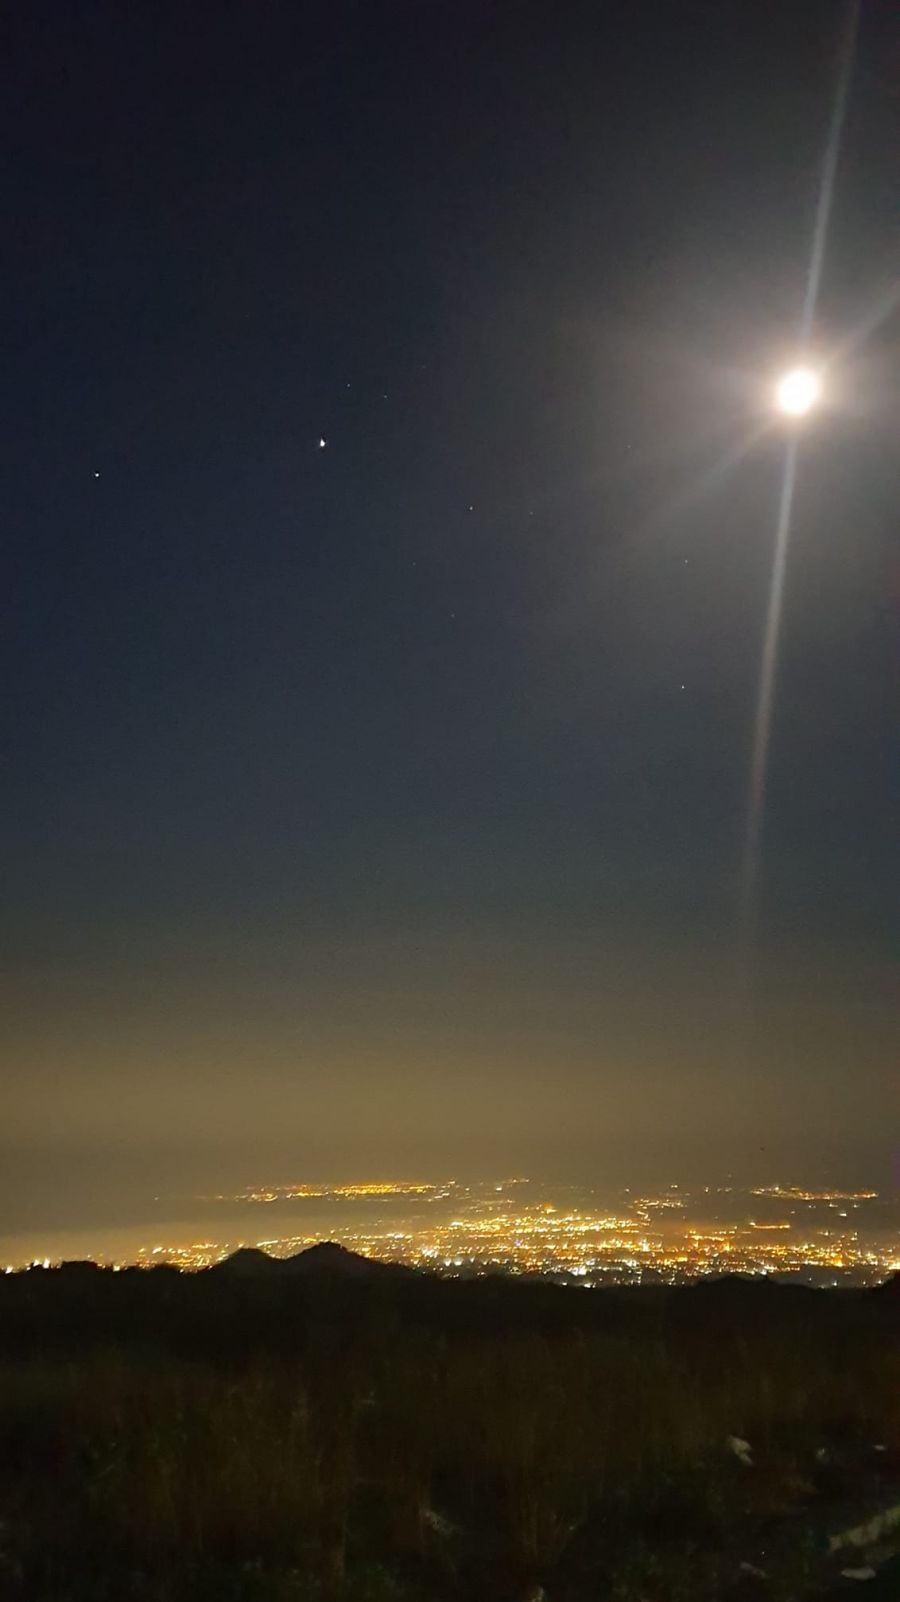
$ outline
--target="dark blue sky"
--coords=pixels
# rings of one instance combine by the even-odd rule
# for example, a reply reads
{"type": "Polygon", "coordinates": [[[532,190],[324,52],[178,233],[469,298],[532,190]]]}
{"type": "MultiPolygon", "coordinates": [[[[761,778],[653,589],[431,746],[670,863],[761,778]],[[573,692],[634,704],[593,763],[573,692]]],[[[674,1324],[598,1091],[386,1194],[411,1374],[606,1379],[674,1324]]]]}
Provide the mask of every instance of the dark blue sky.
{"type": "MultiPolygon", "coordinates": [[[[752,724],[783,443],[773,428],[727,473],[718,467],[762,419],[771,376],[794,349],[845,6],[816,3],[365,4],[180,7],[29,4],[5,19],[2,413],[4,870],[7,1138],[19,1146],[16,1203],[82,1163],[177,1150],[179,1163],[354,1171],[499,1161],[603,1163],[607,1150],[752,1150],[777,1137],[806,1156],[882,1143],[895,1103],[899,628],[897,313],[837,366],[831,404],[803,441],[776,700],[753,994],[732,992],[752,724]]],[[[864,5],[816,336],[828,352],[862,323],[897,275],[900,23],[864,5]]]]}

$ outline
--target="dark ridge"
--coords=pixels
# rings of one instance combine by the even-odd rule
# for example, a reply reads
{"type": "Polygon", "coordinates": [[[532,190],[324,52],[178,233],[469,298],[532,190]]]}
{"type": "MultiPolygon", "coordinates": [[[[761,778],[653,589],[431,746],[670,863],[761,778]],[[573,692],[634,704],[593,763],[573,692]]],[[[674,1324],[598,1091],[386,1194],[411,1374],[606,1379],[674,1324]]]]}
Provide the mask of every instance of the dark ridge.
{"type": "Polygon", "coordinates": [[[334,1242],[321,1242],[283,1261],[284,1270],[292,1274],[327,1273],[350,1277],[368,1277],[389,1270],[393,1265],[358,1254],[334,1242]]]}
{"type": "Polygon", "coordinates": [[[900,1301],[900,1272],[896,1272],[879,1284],[871,1288],[871,1294],[880,1298],[884,1297],[900,1301]]]}
{"type": "Polygon", "coordinates": [[[680,1298],[688,1297],[719,1301],[732,1300],[748,1300],[759,1301],[761,1297],[770,1300],[777,1295],[781,1299],[801,1296],[805,1298],[821,1295],[818,1288],[801,1282],[786,1283],[771,1276],[738,1274],[734,1273],[712,1278],[700,1278],[689,1283],[672,1288],[671,1294],[680,1298]]]}
{"type": "Polygon", "coordinates": [[[324,1275],[355,1279],[364,1279],[387,1274],[407,1276],[417,1272],[412,1268],[367,1257],[350,1250],[335,1242],[321,1242],[287,1258],[273,1257],[260,1248],[242,1247],[211,1269],[210,1273],[236,1275],[244,1277],[288,1277],[324,1275]]]}
{"type": "Polygon", "coordinates": [[[279,1260],[272,1257],[260,1248],[248,1247],[241,1247],[210,1269],[209,1273],[243,1276],[249,1277],[274,1273],[280,1270],[282,1266],[279,1260]]]}

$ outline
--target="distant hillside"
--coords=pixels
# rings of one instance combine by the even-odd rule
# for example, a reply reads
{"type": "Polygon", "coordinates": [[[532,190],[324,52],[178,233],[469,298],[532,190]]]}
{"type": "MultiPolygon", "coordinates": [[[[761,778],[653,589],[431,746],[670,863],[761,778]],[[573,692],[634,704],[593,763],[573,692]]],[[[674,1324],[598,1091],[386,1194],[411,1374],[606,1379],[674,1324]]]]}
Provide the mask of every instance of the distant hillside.
{"type": "Polygon", "coordinates": [[[260,1248],[242,1247],[214,1266],[208,1271],[213,1274],[226,1274],[231,1276],[248,1277],[268,1276],[276,1273],[283,1265],[260,1248]]]}
{"type": "Polygon", "coordinates": [[[208,1271],[214,1274],[245,1277],[272,1277],[327,1275],[348,1279],[369,1279],[387,1274],[407,1276],[416,1273],[413,1269],[397,1264],[388,1263],[353,1252],[335,1242],[321,1242],[288,1258],[273,1257],[259,1248],[242,1247],[208,1271]]]}

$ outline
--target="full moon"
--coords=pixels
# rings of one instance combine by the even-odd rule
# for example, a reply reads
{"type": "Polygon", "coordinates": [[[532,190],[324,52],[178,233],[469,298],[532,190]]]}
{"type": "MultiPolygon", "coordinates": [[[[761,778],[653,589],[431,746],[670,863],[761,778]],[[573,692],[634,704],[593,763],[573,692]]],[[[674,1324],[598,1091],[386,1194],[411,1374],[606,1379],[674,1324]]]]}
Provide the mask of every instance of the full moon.
{"type": "Polygon", "coordinates": [[[805,416],[815,405],[821,397],[821,381],[818,374],[811,369],[798,367],[785,373],[778,382],[776,389],[776,402],[779,410],[785,414],[796,417],[805,416]]]}

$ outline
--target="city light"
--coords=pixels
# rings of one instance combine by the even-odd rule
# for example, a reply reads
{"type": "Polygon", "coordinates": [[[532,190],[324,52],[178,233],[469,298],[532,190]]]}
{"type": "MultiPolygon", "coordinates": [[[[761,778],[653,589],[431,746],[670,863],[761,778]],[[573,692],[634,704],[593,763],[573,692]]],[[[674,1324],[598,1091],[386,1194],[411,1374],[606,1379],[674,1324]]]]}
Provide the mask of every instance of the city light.
{"type": "MultiPolygon", "coordinates": [[[[729,1184],[692,1189],[668,1185],[636,1195],[628,1189],[605,1197],[573,1185],[549,1189],[520,1177],[502,1182],[407,1181],[261,1186],[222,1198],[233,1226],[235,1203],[244,1221],[240,1236],[210,1227],[201,1235],[137,1246],[129,1261],[146,1267],[164,1263],[189,1271],[213,1266],[240,1248],[255,1247],[275,1258],[292,1258],[323,1239],[323,1215],[298,1223],[309,1204],[335,1203],[326,1223],[327,1237],[361,1256],[468,1278],[495,1272],[543,1276],[564,1284],[592,1285],[658,1283],[674,1284],[725,1274],[784,1274],[815,1283],[873,1284],[887,1277],[900,1257],[900,1213],[890,1200],[872,1192],[772,1184],[744,1189],[729,1184]],[[285,1216],[281,1231],[252,1229],[259,1206],[279,1198],[302,1210],[285,1216]]],[[[98,1252],[94,1260],[114,1265],[98,1252]]]]}
{"type": "MultiPolygon", "coordinates": [[[[888,1276],[900,1260],[900,1207],[876,1192],[775,1183],[746,1188],[729,1184],[680,1187],[670,1184],[636,1194],[627,1189],[605,1195],[574,1185],[548,1187],[518,1176],[498,1184],[494,1178],[480,1182],[406,1180],[260,1186],[218,1198],[231,1227],[206,1227],[204,1232],[136,1246],[130,1256],[83,1252],[108,1267],[170,1265],[190,1272],[213,1266],[241,1248],[254,1247],[279,1260],[295,1256],[327,1238],[362,1256],[467,1278],[497,1272],[544,1276],[563,1284],[594,1285],[656,1283],[675,1284],[728,1274],[793,1276],[814,1283],[875,1284],[888,1276]],[[261,1209],[270,1225],[272,1200],[284,1201],[280,1230],[253,1228],[261,1209]],[[236,1215],[243,1220],[239,1236],[234,1230],[236,1215]]],[[[33,1258],[8,1267],[55,1267],[60,1258],[33,1258]]]]}

